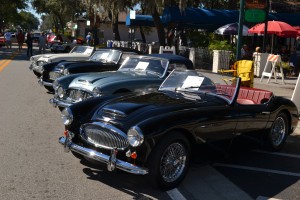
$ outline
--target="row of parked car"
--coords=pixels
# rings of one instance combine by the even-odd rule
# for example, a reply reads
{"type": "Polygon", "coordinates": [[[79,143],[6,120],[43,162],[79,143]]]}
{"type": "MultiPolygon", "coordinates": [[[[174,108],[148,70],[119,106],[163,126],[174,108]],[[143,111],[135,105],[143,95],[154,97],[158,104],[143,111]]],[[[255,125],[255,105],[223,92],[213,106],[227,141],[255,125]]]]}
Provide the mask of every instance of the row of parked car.
{"type": "Polygon", "coordinates": [[[88,46],[76,46],[70,53],[38,55],[31,57],[31,64],[30,68],[39,79],[39,83],[55,95],[48,101],[55,107],[61,108],[61,117],[65,126],[64,135],[58,139],[67,152],[71,151],[75,157],[106,164],[109,171],[117,169],[139,175],[147,175],[151,183],[155,186],[165,190],[176,187],[186,175],[191,158],[197,154],[195,146],[203,144],[215,145],[222,141],[230,145],[238,138],[243,136],[259,138],[262,145],[272,151],[276,151],[282,148],[288,135],[292,133],[298,122],[298,110],[293,102],[285,98],[276,96],[270,91],[241,87],[239,77],[226,77],[211,73],[201,73],[195,70],[192,62],[187,58],[171,54],[156,54],[146,55],[136,50],[124,48],[112,48],[94,49],[88,46]]]}

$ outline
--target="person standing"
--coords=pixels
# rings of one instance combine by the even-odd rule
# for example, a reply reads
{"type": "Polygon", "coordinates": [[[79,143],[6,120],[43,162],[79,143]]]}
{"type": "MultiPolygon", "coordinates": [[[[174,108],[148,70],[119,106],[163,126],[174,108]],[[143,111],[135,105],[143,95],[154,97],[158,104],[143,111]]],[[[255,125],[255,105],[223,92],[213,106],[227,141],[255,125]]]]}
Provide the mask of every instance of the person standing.
{"type": "Polygon", "coordinates": [[[18,47],[19,51],[21,50],[25,39],[25,37],[22,31],[23,30],[19,30],[19,32],[17,36],[18,47]]]}
{"type": "Polygon", "coordinates": [[[7,48],[11,48],[12,47],[12,43],[11,40],[12,34],[10,32],[6,32],[4,35],[5,40],[6,42],[6,46],[7,48]]]}
{"type": "Polygon", "coordinates": [[[252,55],[250,51],[249,50],[248,46],[245,44],[244,44],[241,50],[241,58],[245,60],[252,60],[252,55]]]}
{"type": "Polygon", "coordinates": [[[45,54],[46,45],[47,41],[47,39],[44,32],[43,31],[39,38],[39,53],[40,55],[43,51],[43,54],[45,54]]]}
{"type": "Polygon", "coordinates": [[[33,46],[32,42],[33,44],[32,38],[30,32],[28,32],[27,35],[26,43],[27,45],[27,56],[29,57],[33,55],[32,51],[33,47],[32,44],[33,46]]]}
{"type": "Polygon", "coordinates": [[[93,45],[92,44],[92,37],[90,32],[89,31],[86,37],[86,41],[89,46],[93,45]]]}

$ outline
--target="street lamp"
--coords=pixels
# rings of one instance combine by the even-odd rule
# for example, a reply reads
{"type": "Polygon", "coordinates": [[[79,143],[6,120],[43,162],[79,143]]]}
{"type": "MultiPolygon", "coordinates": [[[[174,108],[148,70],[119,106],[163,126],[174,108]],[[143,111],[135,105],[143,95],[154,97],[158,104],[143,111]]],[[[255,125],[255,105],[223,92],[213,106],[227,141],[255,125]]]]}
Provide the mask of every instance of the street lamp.
{"type": "Polygon", "coordinates": [[[132,29],[131,24],[132,20],[135,20],[136,18],[136,11],[134,10],[130,10],[130,29],[129,27],[130,38],[131,48],[133,48],[133,44],[131,43],[133,43],[135,27],[134,28],[134,25],[132,29]]]}

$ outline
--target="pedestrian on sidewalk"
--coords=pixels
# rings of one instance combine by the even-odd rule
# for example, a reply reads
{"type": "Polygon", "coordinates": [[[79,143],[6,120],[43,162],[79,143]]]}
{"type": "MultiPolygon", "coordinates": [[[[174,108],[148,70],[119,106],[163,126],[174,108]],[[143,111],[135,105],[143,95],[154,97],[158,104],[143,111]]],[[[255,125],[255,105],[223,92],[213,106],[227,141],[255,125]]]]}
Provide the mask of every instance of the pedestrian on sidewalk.
{"type": "Polygon", "coordinates": [[[32,44],[33,46],[32,42],[33,43],[32,39],[31,34],[29,31],[27,34],[26,45],[27,43],[27,57],[31,57],[33,55],[32,51],[33,47],[32,44]]]}
{"type": "Polygon", "coordinates": [[[21,50],[25,39],[25,37],[22,31],[23,30],[19,30],[19,34],[18,32],[17,37],[18,46],[19,52],[21,50]]]}
{"type": "Polygon", "coordinates": [[[12,48],[12,44],[11,40],[12,34],[10,32],[6,32],[4,35],[4,37],[6,41],[6,47],[8,48],[12,48]]]}
{"type": "Polygon", "coordinates": [[[43,51],[43,54],[45,54],[46,45],[47,43],[47,39],[44,32],[42,32],[41,36],[39,38],[39,53],[40,55],[43,51]]]}
{"type": "Polygon", "coordinates": [[[89,46],[92,46],[92,37],[90,32],[89,31],[86,37],[86,41],[89,46]]]}

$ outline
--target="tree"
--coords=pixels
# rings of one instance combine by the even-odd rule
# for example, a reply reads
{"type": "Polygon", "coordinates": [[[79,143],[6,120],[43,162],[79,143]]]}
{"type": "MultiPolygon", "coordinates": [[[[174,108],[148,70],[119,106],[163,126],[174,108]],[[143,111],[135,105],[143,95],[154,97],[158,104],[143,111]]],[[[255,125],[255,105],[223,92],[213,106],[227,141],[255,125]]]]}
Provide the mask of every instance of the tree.
{"type": "Polygon", "coordinates": [[[40,23],[38,18],[33,15],[33,14],[29,12],[22,11],[18,14],[20,15],[20,19],[21,19],[19,23],[19,24],[22,28],[23,29],[29,30],[38,29],[38,27],[40,23]]]}
{"type": "Polygon", "coordinates": [[[9,28],[8,25],[11,24],[17,23],[19,18],[18,10],[20,10],[24,9],[28,6],[27,4],[28,0],[9,0],[11,1],[7,1],[1,2],[0,11],[0,31],[2,30],[4,33],[5,29],[5,28],[9,28]]]}
{"type": "Polygon", "coordinates": [[[58,0],[32,0],[32,5],[39,14],[43,13],[49,16],[48,17],[52,18],[53,26],[55,27],[56,33],[60,32],[64,33],[64,27],[66,23],[67,22],[73,19],[73,18],[79,9],[81,9],[81,0],[62,0],[64,1],[58,0]]]}

